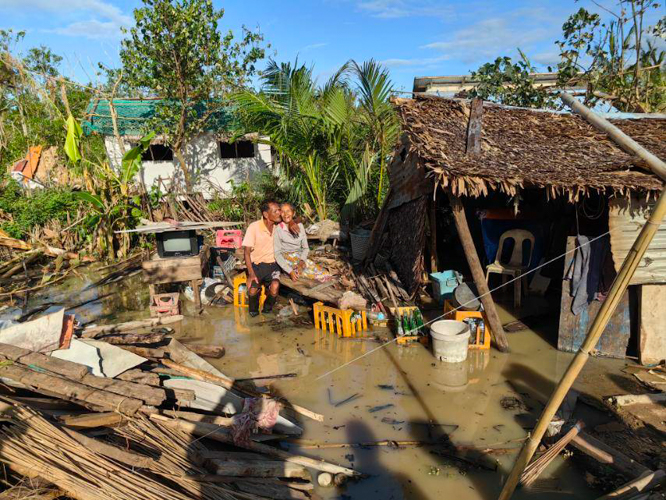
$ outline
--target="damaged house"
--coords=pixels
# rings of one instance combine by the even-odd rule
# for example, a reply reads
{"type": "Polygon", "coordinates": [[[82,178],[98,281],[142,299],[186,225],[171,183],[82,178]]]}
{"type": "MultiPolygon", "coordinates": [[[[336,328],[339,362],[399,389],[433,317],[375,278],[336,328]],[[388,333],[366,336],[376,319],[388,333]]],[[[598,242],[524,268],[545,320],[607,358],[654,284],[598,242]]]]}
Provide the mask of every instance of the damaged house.
{"type": "MultiPolygon", "coordinates": [[[[234,140],[235,123],[232,110],[223,108],[212,115],[205,130],[186,146],[184,155],[196,190],[209,196],[215,191],[231,189],[231,184],[251,180],[263,172],[272,171],[273,165],[270,146],[257,142],[257,134],[249,134],[234,140]]],[[[146,133],[145,127],[154,116],[159,99],[114,99],[112,107],[117,116],[116,121],[122,147],[114,133],[112,110],[108,100],[100,99],[90,103],[87,112],[88,119],[82,124],[86,134],[97,133],[103,135],[105,147],[110,163],[114,167],[119,167],[123,155],[146,133]]],[[[181,182],[182,174],[178,161],[170,147],[158,135],[143,155],[142,169],[138,174],[148,189],[154,186],[166,188],[174,181],[181,182]]]]}
{"type": "MultiPolygon", "coordinates": [[[[473,278],[480,294],[510,279],[513,296],[502,299],[509,310],[526,313],[522,297],[545,294],[553,306],[551,324],[559,325],[558,339],[552,339],[561,350],[577,351],[611,281],[628,252],[663,184],[661,180],[581,117],[568,113],[507,107],[486,102],[418,95],[413,99],[394,99],[404,132],[390,168],[390,190],[373,229],[366,262],[386,257],[410,292],[415,294],[428,280],[427,272],[457,270],[473,278]],[[571,284],[576,258],[583,262],[582,288],[571,284]],[[508,263],[516,253],[520,256],[519,271],[511,275],[508,263]]],[[[666,337],[662,328],[666,315],[658,305],[666,296],[666,227],[660,228],[596,349],[601,354],[623,358],[628,350],[637,352],[643,362],[654,362],[666,357],[666,337]]],[[[662,115],[616,115],[611,123],[659,157],[666,157],[666,117],[662,115]]],[[[486,311],[495,304],[487,293],[486,311]]],[[[491,295],[500,300],[500,291],[491,295]]]]}

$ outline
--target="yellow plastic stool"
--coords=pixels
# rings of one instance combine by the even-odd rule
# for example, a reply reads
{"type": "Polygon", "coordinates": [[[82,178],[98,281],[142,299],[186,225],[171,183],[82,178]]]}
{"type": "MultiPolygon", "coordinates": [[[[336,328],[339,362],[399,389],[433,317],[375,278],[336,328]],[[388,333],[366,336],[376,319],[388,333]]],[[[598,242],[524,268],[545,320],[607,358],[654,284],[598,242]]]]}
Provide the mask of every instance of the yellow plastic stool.
{"type": "Polygon", "coordinates": [[[444,308],[445,319],[452,319],[458,321],[463,321],[467,318],[478,318],[483,320],[485,330],[483,333],[480,326],[477,325],[476,332],[472,332],[471,342],[468,349],[490,349],[491,330],[490,330],[485,312],[479,311],[474,311],[456,310],[451,301],[445,299],[444,308]]]}
{"type": "Polygon", "coordinates": [[[328,325],[328,331],[336,333],[340,337],[349,337],[356,336],[359,332],[367,330],[367,318],[365,310],[361,312],[361,318],[352,321],[353,310],[343,310],[326,306],[322,302],[318,302],[313,305],[315,328],[319,330],[326,331],[328,325]]]}
{"type": "MultiPolygon", "coordinates": [[[[234,306],[241,307],[248,307],[247,298],[248,294],[247,289],[247,277],[245,273],[241,273],[235,277],[233,282],[234,286],[233,296],[234,302],[234,306]],[[246,288],[246,293],[240,293],[240,286],[245,284],[246,288]]],[[[266,298],[265,288],[262,284],[260,295],[260,307],[261,309],[266,298]]]]}

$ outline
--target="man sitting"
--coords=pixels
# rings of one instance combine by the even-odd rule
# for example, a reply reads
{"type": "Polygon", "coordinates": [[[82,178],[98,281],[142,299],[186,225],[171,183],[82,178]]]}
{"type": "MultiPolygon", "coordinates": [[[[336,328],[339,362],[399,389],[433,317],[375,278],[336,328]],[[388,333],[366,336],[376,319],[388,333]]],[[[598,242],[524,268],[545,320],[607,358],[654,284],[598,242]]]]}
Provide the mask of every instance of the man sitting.
{"type": "Polygon", "coordinates": [[[274,241],[273,236],[275,225],[281,222],[280,205],[274,201],[266,201],[261,205],[262,219],[254,222],[249,225],[242,243],[248,276],[249,313],[252,317],[259,315],[259,306],[261,285],[267,285],[267,294],[262,313],[270,313],[276,301],[279,290],[280,269],[275,259],[274,250],[274,241]]]}

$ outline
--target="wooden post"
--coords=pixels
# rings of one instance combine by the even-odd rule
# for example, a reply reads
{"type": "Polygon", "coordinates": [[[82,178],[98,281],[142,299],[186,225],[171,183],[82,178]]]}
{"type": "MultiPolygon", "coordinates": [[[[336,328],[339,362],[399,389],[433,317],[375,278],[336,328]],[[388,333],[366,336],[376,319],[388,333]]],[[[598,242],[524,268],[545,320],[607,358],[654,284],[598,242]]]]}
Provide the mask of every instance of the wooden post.
{"type": "Polygon", "coordinates": [[[196,314],[202,314],[202,308],[200,288],[199,282],[198,278],[191,281],[191,288],[193,289],[195,309],[196,314]]]}
{"type": "Polygon", "coordinates": [[[437,200],[431,200],[430,207],[429,215],[430,237],[430,261],[431,273],[435,273],[438,272],[439,262],[438,264],[437,247],[436,215],[436,210],[437,200]]]}
{"type": "MultiPolygon", "coordinates": [[[[534,454],[550,422],[587,361],[590,352],[596,345],[629,284],[634,273],[656,233],[666,213],[666,188],[664,188],[650,216],[627,255],[609,292],[591,326],[587,337],[551,396],[536,426],[526,441],[519,455],[499,497],[499,500],[507,500],[512,496],[522,473],[534,454]]],[[[666,179],[666,164],[658,158],[651,154],[611,124],[591,111],[567,94],[561,93],[561,99],[596,126],[605,131],[614,142],[645,160],[649,168],[662,179],[666,179]]]]}
{"type": "Polygon", "coordinates": [[[478,155],[481,151],[481,140],[482,122],[483,102],[481,98],[476,98],[471,101],[470,119],[468,123],[466,149],[466,154],[469,156],[478,155]]]}
{"type": "Polygon", "coordinates": [[[475,284],[480,295],[480,299],[483,305],[495,345],[500,351],[505,352],[509,351],[508,341],[505,334],[493,299],[490,293],[480,261],[470,232],[462,202],[458,197],[449,192],[449,198],[452,209],[454,220],[475,284]]]}

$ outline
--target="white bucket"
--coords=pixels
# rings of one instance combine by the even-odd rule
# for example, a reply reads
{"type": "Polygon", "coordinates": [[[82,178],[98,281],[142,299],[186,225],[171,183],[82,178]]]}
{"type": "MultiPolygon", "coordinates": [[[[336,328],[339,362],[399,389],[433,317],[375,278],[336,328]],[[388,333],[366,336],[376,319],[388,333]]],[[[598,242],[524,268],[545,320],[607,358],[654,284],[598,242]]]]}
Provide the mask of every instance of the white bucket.
{"type": "Polygon", "coordinates": [[[441,320],[433,323],[430,327],[430,333],[433,340],[433,350],[436,357],[445,362],[454,363],[465,361],[467,358],[470,334],[470,326],[463,322],[451,320],[441,320]]]}

